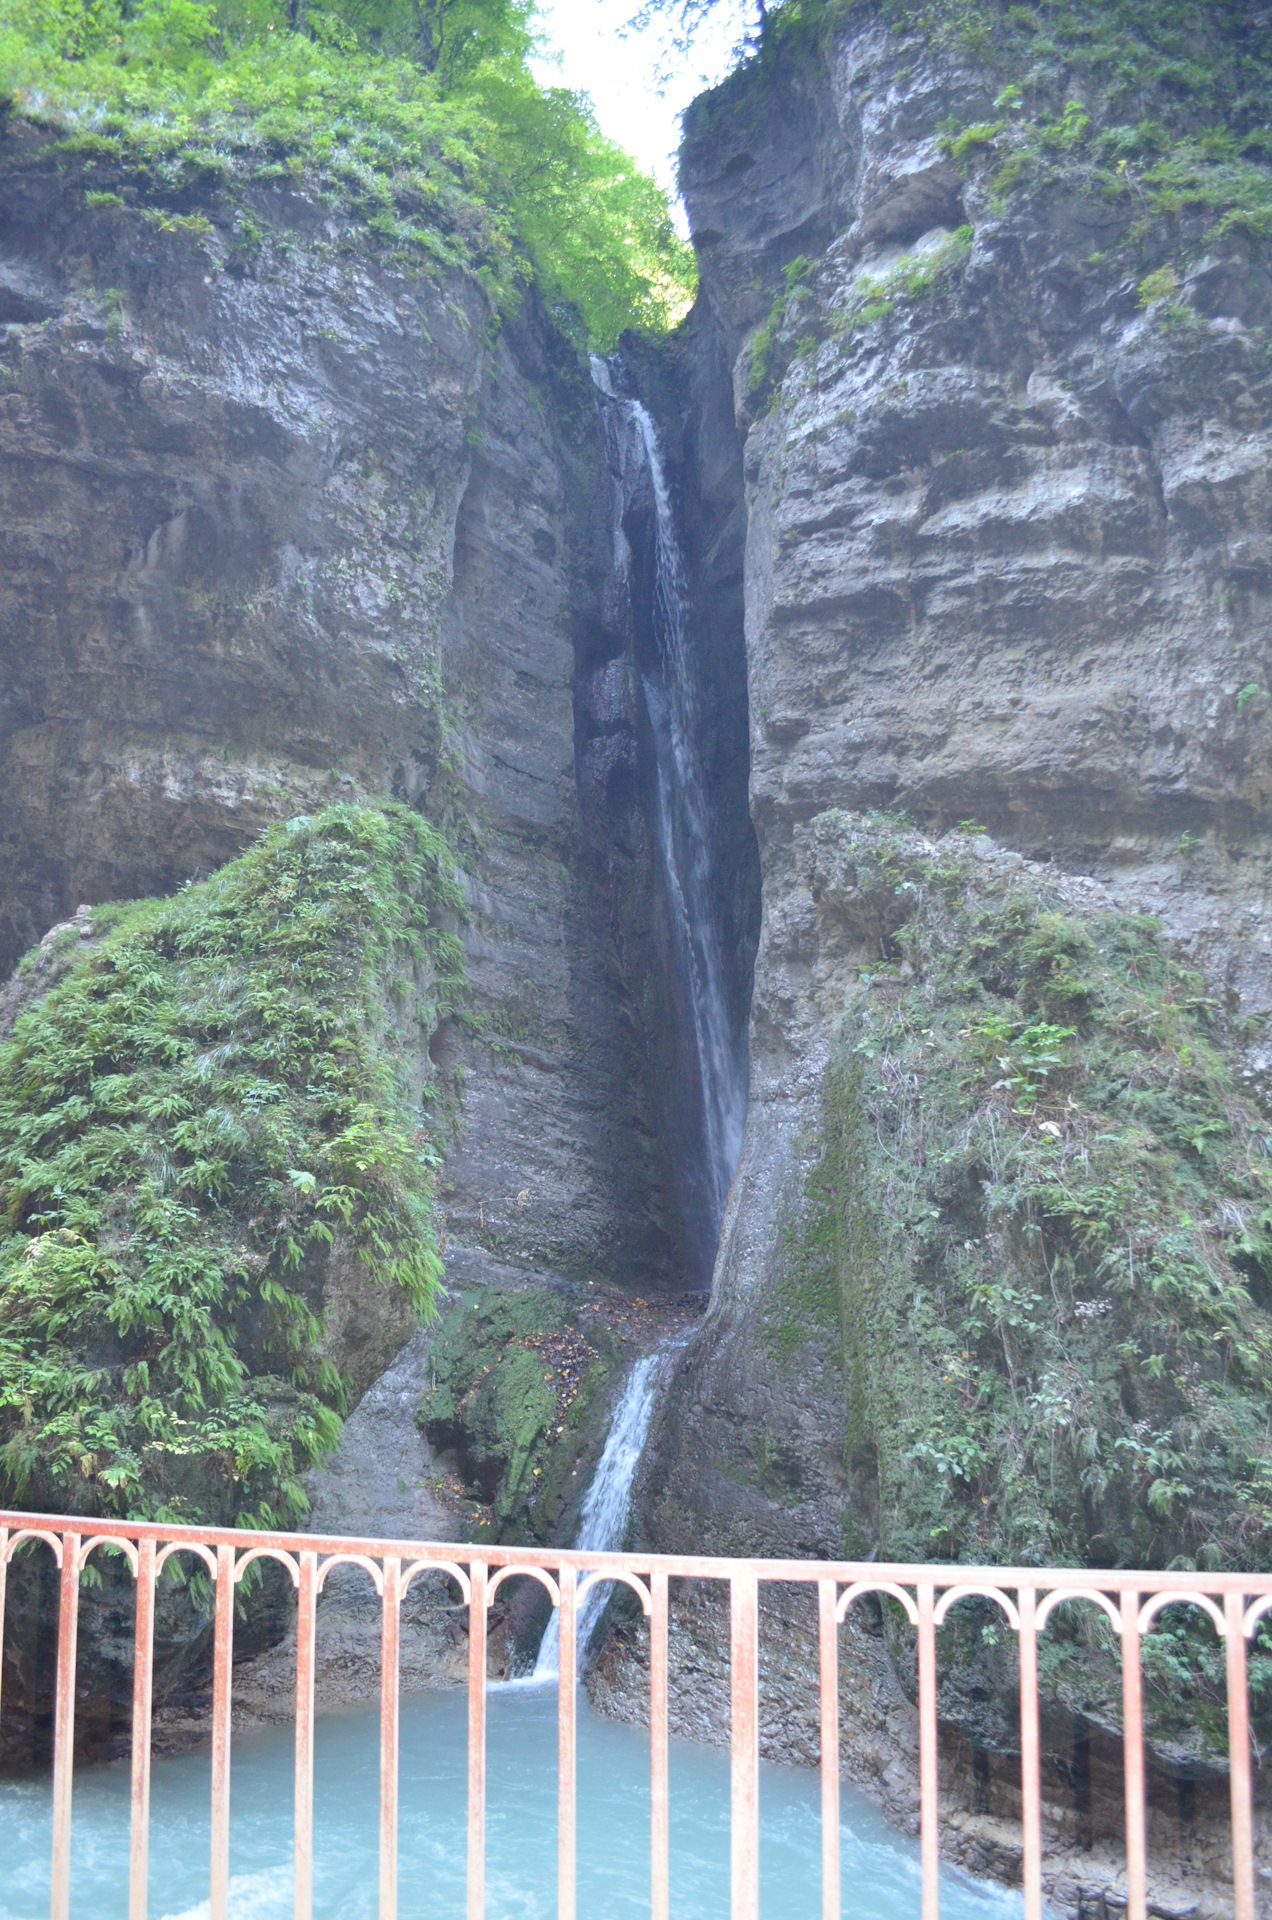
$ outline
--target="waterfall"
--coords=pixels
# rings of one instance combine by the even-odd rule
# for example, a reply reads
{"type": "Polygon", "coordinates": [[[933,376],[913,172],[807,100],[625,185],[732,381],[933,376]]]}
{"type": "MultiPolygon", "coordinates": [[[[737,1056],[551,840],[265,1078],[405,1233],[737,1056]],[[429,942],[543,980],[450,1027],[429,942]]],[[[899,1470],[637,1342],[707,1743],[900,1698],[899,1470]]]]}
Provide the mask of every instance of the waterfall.
{"type": "MultiPolygon", "coordinates": [[[[584,1499],[576,1544],[576,1548],[610,1552],[621,1548],[627,1524],[633,1482],[647,1434],[663,1356],[657,1352],[639,1359],[630,1372],[612,1419],[601,1459],[584,1499]]],[[[576,1618],[576,1654],[580,1662],[601,1615],[611,1582],[595,1584],[585,1596],[576,1618]]],[[[533,1679],[556,1679],[559,1671],[559,1613],[554,1609],[539,1648],[533,1679]]]]}
{"type": "MultiPolygon", "coordinates": [[[[684,1004],[701,1121],[703,1225],[715,1245],[741,1149],[747,1097],[745,1040],[731,1016],[724,956],[718,928],[711,827],[701,743],[702,728],[691,654],[690,609],[685,568],[666,473],[653,421],[641,402],[616,391],[613,363],[595,355],[591,362],[616,492],[614,519],[615,563],[630,593],[635,575],[625,524],[628,509],[648,492],[653,508],[652,660],[638,663],[654,758],[653,817],[676,971],[684,1004]]],[[[634,1364],[614,1413],[599,1465],[583,1501],[576,1547],[604,1552],[621,1547],[628,1519],[632,1488],[647,1434],[663,1356],[655,1352],[634,1364]]],[[[576,1651],[581,1660],[604,1609],[609,1582],[590,1587],[576,1618],[576,1651]]],[[[556,1679],[559,1673],[559,1614],[554,1610],[539,1648],[533,1679],[556,1679]]]]}
{"type": "Polygon", "coordinates": [[[621,575],[631,582],[631,553],[623,526],[625,510],[638,487],[647,481],[654,508],[653,626],[658,663],[640,675],[656,760],[653,815],[677,967],[685,991],[702,1119],[702,1154],[711,1242],[718,1237],[729,1189],[740,1155],[747,1102],[746,1040],[731,1017],[723,952],[719,935],[709,813],[701,747],[701,721],[691,655],[690,612],[685,570],[668,483],[653,421],[641,402],[617,392],[612,362],[592,356],[592,377],[602,397],[601,413],[619,498],[614,518],[616,562],[621,575]]]}

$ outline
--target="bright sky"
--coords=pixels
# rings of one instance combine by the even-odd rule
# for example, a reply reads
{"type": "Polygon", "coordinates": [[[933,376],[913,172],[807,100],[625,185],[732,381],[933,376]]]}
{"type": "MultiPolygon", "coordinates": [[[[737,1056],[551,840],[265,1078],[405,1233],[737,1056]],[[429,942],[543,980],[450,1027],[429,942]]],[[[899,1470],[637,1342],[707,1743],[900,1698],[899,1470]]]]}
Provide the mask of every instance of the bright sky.
{"type": "Polygon", "coordinates": [[[723,78],[733,64],[731,52],[754,11],[744,0],[718,0],[696,45],[660,95],[656,76],[665,28],[656,25],[644,34],[622,37],[621,29],[636,11],[640,0],[539,0],[539,17],[546,42],[562,55],[560,66],[546,60],[535,63],[536,76],[545,84],[562,84],[590,95],[602,130],[639,160],[669,191],[675,191],[675,156],[680,136],[679,116],[694,95],[723,78]]]}

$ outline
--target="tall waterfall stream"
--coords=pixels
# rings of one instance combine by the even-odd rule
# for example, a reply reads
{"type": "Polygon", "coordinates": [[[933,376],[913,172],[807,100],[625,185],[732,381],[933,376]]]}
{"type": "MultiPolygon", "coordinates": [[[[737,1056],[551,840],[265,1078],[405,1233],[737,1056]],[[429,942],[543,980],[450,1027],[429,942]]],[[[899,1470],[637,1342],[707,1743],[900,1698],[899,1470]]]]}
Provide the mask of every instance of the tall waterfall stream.
{"type": "MultiPolygon", "coordinates": [[[[702,1124],[703,1188],[712,1239],[718,1234],[741,1146],[746,1106],[746,1049],[730,1023],[723,954],[714,915],[710,825],[692,661],[684,564],[655,426],[641,401],[618,394],[609,363],[592,362],[616,483],[615,542],[620,571],[631,564],[621,523],[628,486],[649,485],[655,520],[654,632],[659,660],[641,678],[656,760],[655,823],[674,952],[689,1013],[702,1124]]],[[[558,1623],[553,1613],[530,1680],[491,1687],[488,1719],[487,1910],[492,1920],[547,1920],[555,1912],[558,1623]]],[[[464,1910],[466,1701],[457,1691],[406,1698],[401,1709],[400,1914],[459,1920],[464,1910]]],[[[649,1803],[648,1745],[644,1731],[599,1718],[579,1692],[578,1905],[592,1920],[636,1920],[648,1911],[649,1803]]],[[[321,1719],[315,1751],[315,1914],[321,1920],[371,1920],[377,1909],[378,1716],[360,1711],[321,1719]]],[[[291,1729],[235,1737],[232,1784],[231,1920],[282,1920],[292,1912],[291,1861],[293,1774],[291,1729]]],[[[671,1763],[671,1911],[676,1920],[725,1920],[729,1907],[729,1763],[725,1753],[673,1740],[671,1763]]],[[[160,1920],[199,1920],[208,1913],[209,1762],[203,1753],[153,1761],[150,1912],[160,1920]]],[[[764,1764],[761,1769],[761,1891],[764,1920],[809,1920],[820,1910],[819,1802],[816,1776],[803,1769],[764,1764]]],[[[77,1773],[74,1791],[72,1913],[87,1920],[122,1920],[127,1912],[129,1773],[122,1761],[77,1773]]],[[[917,1846],[891,1828],[863,1796],[842,1789],[843,1908],[858,1920],[911,1920],[921,1900],[917,1846]]],[[[665,1349],[635,1362],[616,1406],[598,1467],[583,1502],[577,1545],[599,1550],[622,1547],[635,1479],[666,1357],[665,1349]]],[[[48,1911],[52,1792],[46,1779],[0,1783],[0,1920],[34,1920],[48,1911]]],[[[949,1871],[942,1877],[945,1920],[1016,1920],[1020,1896],[949,1871]]],[[[582,1654],[598,1624],[609,1589],[598,1585],[587,1594],[576,1625],[582,1654]]]]}
{"type": "Polygon", "coordinates": [[[712,1239],[717,1235],[741,1149],[747,1102],[747,1066],[744,1040],[731,1021],[715,896],[711,824],[702,755],[702,727],[691,653],[690,607],[684,562],[665,467],[653,420],[641,401],[618,393],[612,363],[596,355],[591,363],[618,496],[613,522],[617,570],[630,579],[631,556],[622,522],[632,493],[648,483],[654,510],[653,627],[659,666],[641,671],[642,690],[653,740],[656,774],[654,797],[655,826],[672,936],[673,961],[685,988],[702,1114],[702,1160],[712,1239]]]}

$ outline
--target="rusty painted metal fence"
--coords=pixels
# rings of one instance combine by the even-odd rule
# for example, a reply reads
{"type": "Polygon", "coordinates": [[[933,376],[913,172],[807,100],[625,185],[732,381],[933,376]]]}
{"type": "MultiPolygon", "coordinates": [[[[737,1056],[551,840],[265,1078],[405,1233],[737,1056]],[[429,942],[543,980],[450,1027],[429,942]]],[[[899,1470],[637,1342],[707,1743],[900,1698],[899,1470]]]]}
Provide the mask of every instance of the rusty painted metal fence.
{"type": "Polygon", "coordinates": [[[219,1530],[0,1512],[0,1633],[9,1560],[22,1541],[44,1542],[61,1568],[53,1771],[52,1920],[68,1917],[77,1627],[81,1576],[91,1554],[107,1544],[123,1552],[136,1578],[129,1918],[146,1920],[155,1580],[172,1554],[194,1555],[214,1581],[210,1920],[227,1920],[229,1889],[232,1646],[235,1587],[253,1561],[270,1558],[286,1568],[297,1591],[294,1890],[295,1920],[310,1920],[312,1905],[314,1662],[317,1598],[332,1567],[364,1567],[381,1597],[379,1920],[397,1920],[399,1627],[402,1598],[420,1574],[444,1574],[456,1583],[468,1612],[467,1920],[484,1919],[487,1617],[501,1583],[517,1574],[541,1581],[560,1614],[558,1773],[558,1920],[575,1920],[575,1624],[580,1600],[598,1579],[623,1582],[637,1595],[650,1627],[651,1920],[669,1920],[668,1597],[671,1577],[728,1583],[731,1605],[731,1920],[758,1920],[759,1592],[763,1581],[815,1587],[819,1621],[823,1920],[840,1920],[838,1632],[850,1606],[865,1595],[888,1596],[902,1608],[917,1633],[922,1920],[938,1918],[938,1752],[936,1631],[954,1604],[975,1596],[998,1605],[1018,1639],[1024,1905],[1026,1920],[1040,1920],[1043,1904],[1037,1640],[1060,1603],[1080,1600],[1103,1611],[1119,1637],[1122,1657],[1127,1920],[1146,1920],[1146,1826],[1140,1640],[1163,1607],[1186,1602],[1207,1616],[1225,1645],[1235,1920],[1255,1920],[1246,1643],[1272,1605],[1272,1576],[1017,1569],[727,1559],[552,1551],[219,1530]]]}

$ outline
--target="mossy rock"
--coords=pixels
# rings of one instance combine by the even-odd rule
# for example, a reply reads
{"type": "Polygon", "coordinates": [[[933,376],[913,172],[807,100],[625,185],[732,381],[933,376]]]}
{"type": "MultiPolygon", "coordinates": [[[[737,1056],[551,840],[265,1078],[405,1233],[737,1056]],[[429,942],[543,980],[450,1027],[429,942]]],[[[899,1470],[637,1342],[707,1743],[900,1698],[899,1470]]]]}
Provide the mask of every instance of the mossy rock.
{"type": "Polygon", "coordinates": [[[94,910],[19,972],[12,1000],[24,1003],[0,1052],[0,1471],[6,1501],[67,1511],[269,1526],[297,1519],[307,1507],[300,1476],[338,1437],[348,1395],[365,1387],[430,1308],[440,1271],[431,1199],[439,1154],[432,1137],[428,1034],[463,993],[462,952],[443,922],[463,906],[447,847],[428,824],[403,806],[337,805],[270,829],[239,859],[173,898],[94,910]]]}
{"type": "MultiPolygon", "coordinates": [[[[775,1298],[777,1352],[792,1351],[833,1313],[840,1320],[849,1413],[844,1452],[857,1490],[869,1490],[863,1520],[887,1561],[1266,1570],[1272,1563],[1272,1130],[1242,1073],[1240,1043],[1199,974],[1182,961],[1156,921],[1119,912],[1095,883],[1063,880],[964,831],[930,841],[899,816],[826,813],[809,826],[814,895],[867,960],[850,991],[823,1087],[821,1148],[775,1298]]],[[[1212,1634],[1170,1621],[1146,1642],[1145,1667],[1159,1747],[1205,1739],[1203,1703],[1222,1689],[1222,1654],[1212,1634]]],[[[1045,1662],[1052,1690],[1116,1725],[1118,1680],[1102,1621],[1056,1625],[1045,1662]]],[[[1272,1680],[1272,1660],[1259,1648],[1252,1664],[1256,1694],[1272,1680]]],[[[966,1646],[953,1664],[970,1672],[966,1646]]]]}
{"type": "Polygon", "coordinates": [[[585,1489],[591,1460],[599,1445],[608,1382],[620,1355],[613,1335],[590,1316],[585,1339],[568,1298],[547,1288],[529,1286],[515,1290],[483,1288],[465,1292],[446,1312],[430,1352],[431,1383],[417,1410],[417,1420],[434,1450],[451,1455],[477,1507],[475,1534],[480,1539],[553,1541],[569,1530],[571,1511],[585,1489]]]}

